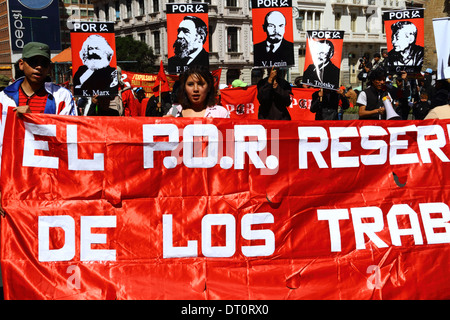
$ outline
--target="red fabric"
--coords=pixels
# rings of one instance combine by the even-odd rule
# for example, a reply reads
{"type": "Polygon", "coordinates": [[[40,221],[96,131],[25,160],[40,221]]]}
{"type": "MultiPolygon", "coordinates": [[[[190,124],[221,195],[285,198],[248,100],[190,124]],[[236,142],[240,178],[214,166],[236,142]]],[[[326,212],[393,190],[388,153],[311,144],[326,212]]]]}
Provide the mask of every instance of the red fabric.
{"type": "Polygon", "coordinates": [[[132,87],[122,92],[122,100],[124,108],[124,116],[131,117],[141,116],[140,115],[140,104],[138,100],[134,95],[132,91],[132,87]]]}
{"type": "Polygon", "coordinates": [[[222,119],[91,117],[78,117],[26,114],[22,119],[8,115],[5,131],[1,174],[2,204],[8,214],[1,220],[1,268],[6,299],[370,299],[449,299],[450,221],[450,172],[449,121],[265,121],[222,119]],[[58,252],[64,252],[66,259],[44,260],[58,252]],[[196,136],[208,133],[213,138],[201,140],[196,136]],[[87,167],[93,160],[103,168],[87,167]],[[64,226],[49,223],[58,219],[65,222],[64,226]]]}
{"type": "MultiPolygon", "coordinates": [[[[230,117],[236,119],[258,119],[258,114],[259,102],[257,98],[257,88],[255,84],[244,88],[228,88],[220,90],[221,96],[221,102],[223,106],[227,108],[230,113],[230,117]]],[[[315,120],[315,115],[309,111],[312,99],[312,94],[318,89],[313,89],[293,88],[293,98],[288,110],[292,120],[315,120]]]]}
{"type": "Polygon", "coordinates": [[[212,71],[210,72],[212,73],[214,80],[215,91],[219,90],[220,81],[221,77],[222,69],[220,68],[212,71]]]}
{"type": "Polygon", "coordinates": [[[140,116],[145,116],[146,112],[147,105],[149,100],[149,98],[145,98],[141,101],[140,106],[141,104],[140,109],[140,116]]]}
{"type": "Polygon", "coordinates": [[[169,92],[170,90],[169,82],[168,81],[166,75],[164,71],[163,61],[161,59],[160,68],[158,73],[153,87],[152,90],[155,96],[159,96],[159,92],[169,92]]]}
{"type": "MultiPolygon", "coordinates": [[[[149,99],[153,94],[153,87],[157,77],[157,74],[137,73],[122,70],[122,80],[125,84],[127,86],[139,87],[143,87],[143,88],[146,93],[146,95],[149,99]]],[[[173,84],[179,79],[178,75],[167,75],[166,77],[169,81],[169,85],[172,89],[173,84]]]]}

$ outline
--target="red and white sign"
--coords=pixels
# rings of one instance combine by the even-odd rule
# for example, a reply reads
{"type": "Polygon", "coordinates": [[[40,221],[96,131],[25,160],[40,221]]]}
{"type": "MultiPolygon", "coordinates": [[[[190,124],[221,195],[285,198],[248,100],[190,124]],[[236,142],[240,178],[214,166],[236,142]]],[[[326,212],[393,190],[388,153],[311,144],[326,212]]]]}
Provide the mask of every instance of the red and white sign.
{"type": "MultiPolygon", "coordinates": [[[[257,87],[255,85],[243,88],[232,88],[220,90],[221,96],[221,104],[228,109],[230,113],[230,117],[233,119],[258,119],[259,102],[257,98],[257,87]]],[[[293,95],[292,97],[291,104],[288,109],[292,120],[314,120],[315,116],[310,110],[312,94],[319,89],[292,88],[293,95]]]]}
{"type": "Polygon", "coordinates": [[[450,170],[449,121],[260,121],[256,120],[122,117],[96,118],[27,114],[21,119],[12,115],[7,118],[3,148],[1,183],[3,207],[7,218],[1,218],[1,268],[6,299],[368,299],[449,299],[450,223],[450,170]]]}

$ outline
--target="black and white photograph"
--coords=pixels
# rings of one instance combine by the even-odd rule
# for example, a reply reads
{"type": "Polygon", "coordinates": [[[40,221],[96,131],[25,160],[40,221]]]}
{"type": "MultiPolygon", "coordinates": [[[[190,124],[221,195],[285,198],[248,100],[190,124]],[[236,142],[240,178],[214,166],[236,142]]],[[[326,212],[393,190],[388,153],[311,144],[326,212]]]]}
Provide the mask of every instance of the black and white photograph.
{"type": "MultiPolygon", "coordinates": [[[[74,96],[112,96],[118,93],[118,79],[115,54],[114,32],[112,38],[110,33],[98,33],[94,34],[79,32],[71,32],[72,42],[73,76],[74,96]]],[[[95,30],[107,30],[100,25],[95,30]]]]}
{"type": "Polygon", "coordinates": [[[209,37],[208,28],[208,8],[207,4],[196,5],[188,4],[177,4],[175,5],[167,4],[168,20],[172,20],[168,24],[168,41],[169,51],[173,55],[169,54],[168,65],[168,72],[172,74],[177,74],[181,73],[191,66],[200,65],[208,67],[209,63],[208,41],[209,37]],[[199,11],[194,13],[188,15],[181,13],[183,6],[187,8],[192,5],[193,11],[199,11]]]}
{"type": "Polygon", "coordinates": [[[424,49],[423,10],[414,9],[401,11],[389,12],[384,13],[384,22],[385,26],[388,51],[388,55],[386,61],[386,65],[390,73],[396,73],[403,71],[410,73],[420,72],[424,61],[424,49]]]}
{"type": "Polygon", "coordinates": [[[277,67],[286,68],[294,65],[294,51],[293,36],[292,13],[292,4],[290,0],[281,2],[275,1],[262,1],[252,0],[252,7],[253,45],[254,68],[268,68],[277,67]]]}
{"type": "Polygon", "coordinates": [[[308,31],[307,52],[307,56],[305,60],[305,69],[302,80],[303,84],[310,86],[336,90],[339,86],[340,66],[343,38],[344,32],[340,31],[333,31],[329,32],[319,31],[308,31]],[[328,38],[321,38],[324,36],[331,36],[328,38]],[[319,39],[316,35],[322,36],[319,39]]]}

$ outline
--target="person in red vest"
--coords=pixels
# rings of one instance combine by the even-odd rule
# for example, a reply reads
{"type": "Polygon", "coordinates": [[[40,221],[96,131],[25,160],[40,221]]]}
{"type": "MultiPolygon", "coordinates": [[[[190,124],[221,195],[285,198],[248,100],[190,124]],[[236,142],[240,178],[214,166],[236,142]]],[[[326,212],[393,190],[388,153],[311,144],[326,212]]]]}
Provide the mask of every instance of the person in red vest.
{"type": "Polygon", "coordinates": [[[144,116],[145,114],[146,113],[142,114],[142,106],[143,100],[145,97],[145,92],[143,88],[141,87],[135,87],[137,88],[133,88],[133,93],[135,98],[134,101],[134,108],[136,112],[137,116],[144,116]]]}

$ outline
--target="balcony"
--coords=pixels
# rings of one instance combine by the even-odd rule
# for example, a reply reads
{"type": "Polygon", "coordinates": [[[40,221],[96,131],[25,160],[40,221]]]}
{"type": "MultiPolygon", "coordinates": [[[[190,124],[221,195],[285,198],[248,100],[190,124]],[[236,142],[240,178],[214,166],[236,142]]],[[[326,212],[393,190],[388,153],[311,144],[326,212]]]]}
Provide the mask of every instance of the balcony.
{"type": "Polygon", "coordinates": [[[244,60],[243,57],[243,53],[241,52],[227,52],[226,55],[226,62],[232,62],[230,63],[237,62],[242,62],[244,60]]]}
{"type": "Polygon", "coordinates": [[[346,44],[347,43],[385,43],[386,41],[385,34],[379,33],[357,32],[345,32],[345,36],[344,34],[346,44]]]}

